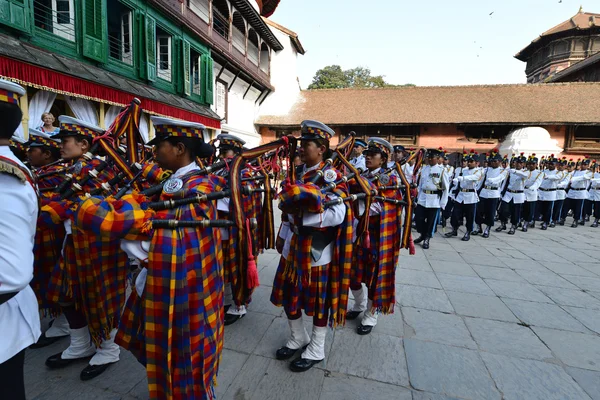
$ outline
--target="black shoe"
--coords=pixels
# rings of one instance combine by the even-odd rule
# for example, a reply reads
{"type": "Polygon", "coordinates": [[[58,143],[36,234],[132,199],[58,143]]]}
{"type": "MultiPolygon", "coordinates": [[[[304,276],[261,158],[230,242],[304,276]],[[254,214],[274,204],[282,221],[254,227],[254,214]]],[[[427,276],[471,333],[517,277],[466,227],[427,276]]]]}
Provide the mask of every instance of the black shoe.
{"type": "Polygon", "coordinates": [[[507,233],[510,235],[514,235],[516,231],[516,229],[515,225],[511,225],[511,227],[509,231],[507,233]]]}
{"type": "Polygon", "coordinates": [[[549,225],[550,228],[555,228],[556,224],[553,220],[549,225]]]}
{"type": "Polygon", "coordinates": [[[548,226],[548,224],[544,222],[543,224],[542,222],[541,229],[542,230],[547,230],[548,226]]]}
{"type": "Polygon", "coordinates": [[[523,224],[522,222],[519,222],[517,226],[517,228],[522,228],[523,224]]]}
{"type": "Polygon", "coordinates": [[[319,363],[324,360],[312,360],[304,359],[300,357],[290,363],[289,368],[294,372],[304,372],[310,369],[315,365],[319,363]]]}
{"type": "Polygon", "coordinates": [[[528,227],[533,228],[531,229],[535,228],[535,221],[531,222],[529,225],[528,223],[528,227]]]}
{"type": "Polygon", "coordinates": [[[422,234],[421,236],[420,236],[416,239],[414,240],[414,244],[418,244],[422,242],[425,238],[422,234]]]}
{"type": "Polygon", "coordinates": [[[565,225],[565,220],[562,219],[558,221],[558,225],[563,226],[565,225]]]}
{"type": "Polygon", "coordinates": [[[584,226],[585,225],[585,221],[584,220],[580,220],[578,223],[579,225],[584,226]]]}
{"type": "Polygon", "coordinates": [[[224,313],[226,314],[229,309],[230,309],[231,305],[232,304],[228,304],[224,306],[224,313]]]}
{"type": "Polygon", "coordinates": [[[373,328],[373,326],[365,325],[360,324],[357,328],[357,334],[362,335],[366,335],[370,334],[373,328]]]}
{"type": "Polygon", "coordinates": [[[276,351],[276,359],[281,360],[285,360],[290,358],[294,355],[295,355],[297,351],[307,349],[305,348],[309,345],[306,345],[301,348],[297,349],[291,349],[285,346],[282,347],[276,351]]]}
{"type": "Polygon", "coordinates": [[[477,231],[476,229],[477,234],[483,234],[484,230],[483,230],[481,225],[478,225],[477,231]]]}
{"type": "Polygon", "coordinates": [[[346,320],[354,320],[359,316],[362,311],[350,311],[346,313],[346,320]]]}
{"type": "Polygon", "coordinates": [[[467,231],[461,240],[464,241],[469,241],[470,239],[470,233],[468,232],[467,231]]]}
{"type": "Polygon", "coordinates": [[[91,355],[89,356],[73,359],[62,359],[62,352],[61,352],[48,357],[45,363],[46,366],[51,369],[56,369],[63,368],[78,360],[86,359],[91,358],[91,355]]]}
{"type": "Polygon", "coordinates": [[[243,318],[245,315],[246,314],[239,315],[231,314],[227,314],[226,312],[224,319],[224,325],[227,326],[232,324],[243,318]]]}
{"type": "Polygon", "coordinates": [[[490,227],[486,227],[485,231],[483,233],[482,237],[485,238],[489,238],[490,234],[490,227]]]}
{"type": "Polygon", "coordinates": [[[114,364],[114,361],[113,363],[109,363],[100,365],[90,365],[86,366],[81,372],[80,374],[80,378],[83,382],[84,381],[90,380],[100,375],[109,368],[110,365],[114,364]]]}
{"type": "Polygon", "coordinates": [[[481,233],[477,230],[474,230],[470,232],[470,235],[476,236],[481,233]]]}
{"type": "Polygon", "coordinates": [[[524,222],[522,227],[522,231],[525,232],[527,232],[528,228],[528,223],[526,222],[524,222]]]}
{"type": "Polygon", "coordinates": [[[589,216],[585,216],[584,220],[585,222],[589,222],[590,221],[590,217],[589,216]]]}
{"type": "Polygon", "coordinates": [[[578,226],[578,225],[577,221],[574,221],[571,226],[573,228],[577,228],[578,226]]]}
{"type": "Polygon", "coordinates": [[[458,234],[457,230],[454,230],[454,228],[452,231],[447,233],[443,236],[447,237],[445,238],[456,237],[458,234]]]}
{"type": "Polygon", "coordinates": [[[505,223],[502,223],[499,227],[495,229],[496,232],[500,232],[507,229],[507,227],[505,223]]]}
{"type": "Polygon", "coordinates": [[[36,349],[45,347],[50,345],[58,341],[63,338],[67,337],[70,335],[65,335],[57,337],[47,337],[44,332],[40,337],[37,342],[29,346],[30,349],[36,349]]]}
{"type": "Polygon", "coordinates": [[[423,242],[422,247],[424,249],[429,249],[430,245],[429,244],[430,239],[429,238],[425,238],[423,242]]]}
{"type": "Polygon", "coordinates": [[[599,225],[599,221],[600,220],[596,219],[595,220],[590,226],[594,228],[598,227],[599,225]]]}

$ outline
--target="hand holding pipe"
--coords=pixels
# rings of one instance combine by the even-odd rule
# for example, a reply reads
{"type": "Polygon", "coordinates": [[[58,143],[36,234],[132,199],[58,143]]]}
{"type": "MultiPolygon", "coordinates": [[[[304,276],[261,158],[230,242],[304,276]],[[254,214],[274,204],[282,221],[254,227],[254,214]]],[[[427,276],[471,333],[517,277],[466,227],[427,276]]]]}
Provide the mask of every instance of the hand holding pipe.
{"type": "Polygon", "coordinates": [[[73,182],[72,186],[68,189],[61,193],[61,199],[65,199],[70,197],[75,193],[83,190],[83,186],[93,178],[98,178],[98,174],[109,166],[107,162],[103,161],[94,168],[95,169],[90,170],[84,178],[77,182],[73,182]]]}
{"type": "MultiPolygon", "coordinates": [[[[171,219],[171,220],[156,219],[152,221],[152,227],[155,229],[165,229],[188,228],[206,228],[210,227],[215,228],[224,228],[231,227],[235,226],[235,222],[228,220],[175,220],[171,219]]],[[[250,225],[252,229],[256,229],[257,225],[257,222],[255,218],[250,218],[250,225]]]]}
{"type": "MultiPolygon", "coordinates": [[[[227,189],[228,190],[219,191],[206,194],[197,194],[196,196],[177,199],[172,199],[148,203],[148,208],[157,211],[176,208],[181,206],[217,200],[229,197],[231,196],[231,190],[227,189]]],[[[241,192],[246,195],[265,191],[265,189],[254,189],[243,187],[241,192]]]]}

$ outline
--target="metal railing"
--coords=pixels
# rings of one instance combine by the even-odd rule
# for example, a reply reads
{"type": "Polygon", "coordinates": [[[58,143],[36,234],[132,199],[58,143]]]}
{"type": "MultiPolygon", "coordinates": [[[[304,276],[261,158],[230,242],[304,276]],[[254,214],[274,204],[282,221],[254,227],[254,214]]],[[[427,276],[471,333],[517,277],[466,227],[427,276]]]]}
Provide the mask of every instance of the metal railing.
{"type": "Polygon", "coordinates": [[[213,7],[213,30],[218,34],[224,38],[224,39],[229,40],[229,24],[228,20],[215,9],[213,7]]]}
{"type": "Polygon", "coordinates": [[[129,43],[123,43],[120,37],[109,35],[108,39],[109,51],[109,56],[113,59],[117,60],[129,65],[133,65],[133,46],[129,43]]]}
{"type": "Polygon", "coordinates": [[[37,28],[41,29],[70,41],[75,41],[75,19],[70,17],[74,6],[72,2],[65,3],[69,5],[68,10],[63,10],[59,11],[52,8],[53,1],[34,0],[33,4],[34,18],[34,23],[37,28]]]}

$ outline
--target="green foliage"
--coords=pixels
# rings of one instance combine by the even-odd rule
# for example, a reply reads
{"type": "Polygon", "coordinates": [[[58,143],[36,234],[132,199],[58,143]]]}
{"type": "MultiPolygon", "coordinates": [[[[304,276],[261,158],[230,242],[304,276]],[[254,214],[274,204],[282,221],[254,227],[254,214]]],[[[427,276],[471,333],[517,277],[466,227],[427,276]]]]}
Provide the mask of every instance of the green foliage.
{"type": "Polygon", "coordinates": [[[372,76],[369,68],[362,67],[358,67],[344,71],[339,65],[331,65],[323,68],[317,71],[308,89],[328,89],[351,88],[374,88],[404,86],[415,86],[414,84],[398,85],[391,84],[386,82],[383,75],[372,76]]]}

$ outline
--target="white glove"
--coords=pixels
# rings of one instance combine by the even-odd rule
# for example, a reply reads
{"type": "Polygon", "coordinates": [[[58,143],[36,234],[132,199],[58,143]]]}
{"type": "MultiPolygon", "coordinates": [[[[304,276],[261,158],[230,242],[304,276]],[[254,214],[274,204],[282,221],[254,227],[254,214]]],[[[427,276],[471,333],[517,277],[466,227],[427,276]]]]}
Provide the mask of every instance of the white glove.
{"type": "Polygon", "coordinates": [[[136,278],[135,283],[136,291],[139,297],[141,297],[143,293],[145,286],[147,275],[147,268],[142,268],[142,269],[136,278]]]}

